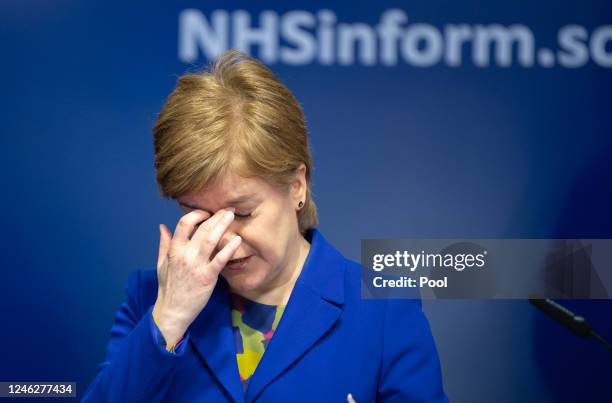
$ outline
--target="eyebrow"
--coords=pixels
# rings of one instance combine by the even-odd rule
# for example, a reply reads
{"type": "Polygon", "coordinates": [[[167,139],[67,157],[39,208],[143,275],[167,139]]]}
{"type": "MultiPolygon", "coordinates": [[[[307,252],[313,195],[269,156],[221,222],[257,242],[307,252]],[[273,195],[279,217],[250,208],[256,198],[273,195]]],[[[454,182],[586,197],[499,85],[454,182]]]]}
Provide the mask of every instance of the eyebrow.
{"type": "MultiPolygon", "coordinates": [[[[243,195],[236,197],[232,199],[227,202],[227,205],[238,205],[245,202],[250,201],[256,195],[252,194],[246,194],[248,195],[243,195]]],[[[178,202],[178,204],[184,207],[194,210],[196,209],[201,210],[208,212],[211,212],[207,210],[193,205],[187,204],[189,203],[178,202]]]]}

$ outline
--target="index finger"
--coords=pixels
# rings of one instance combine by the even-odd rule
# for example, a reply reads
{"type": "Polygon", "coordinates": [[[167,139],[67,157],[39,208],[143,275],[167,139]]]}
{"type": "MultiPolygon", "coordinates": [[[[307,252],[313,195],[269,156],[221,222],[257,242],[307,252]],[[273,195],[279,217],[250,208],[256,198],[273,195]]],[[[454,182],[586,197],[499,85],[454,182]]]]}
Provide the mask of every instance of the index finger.
{"type": "Polygon", "coordinates": [[[204,221],[210,217],[210,213],[205,211],[196,209],[182,216],[177,225],[175,229],[173,241],[180,244],[188,243],[189,238],[194,231],[196,226],[200,224],[204,221]]]}
{"type": "Polygon", "coordinates": [[[199,245],[200,254],[209,259],[217,245],[234,218],[233,210],[224,209],[217,212],[214,217],[204,223],[196,232],[192,238],[193,242],[199,245]]]}

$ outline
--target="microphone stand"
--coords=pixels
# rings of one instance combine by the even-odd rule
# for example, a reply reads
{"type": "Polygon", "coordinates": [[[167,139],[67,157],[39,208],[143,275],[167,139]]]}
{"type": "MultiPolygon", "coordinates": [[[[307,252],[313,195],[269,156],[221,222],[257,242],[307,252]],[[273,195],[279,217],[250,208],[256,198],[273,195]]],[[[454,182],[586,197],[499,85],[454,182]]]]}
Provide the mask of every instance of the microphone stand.
{"type": "Polygon", "coordinates": [[[548,298],[543,298],[534,295],[529,297],[529,302],[541,310],[547,315],[577,335],[584,338],[593,338],[607,348],[607,350],[612,352],[612,344],[592,329],[590,324],[582,317],[576,315],[564,307],[548,298]]]}

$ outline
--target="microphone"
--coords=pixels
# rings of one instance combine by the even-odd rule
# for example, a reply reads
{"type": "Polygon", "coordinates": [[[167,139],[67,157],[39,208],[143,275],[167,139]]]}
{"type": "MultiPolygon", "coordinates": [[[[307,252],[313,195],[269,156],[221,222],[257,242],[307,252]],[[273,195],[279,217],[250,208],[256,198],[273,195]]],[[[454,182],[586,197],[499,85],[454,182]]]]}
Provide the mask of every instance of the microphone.
{"type": "Polygon", "coordinates": [[[605,346],[608,350],[612,352],[612,344],[594,331],[586,320],[581,316],[576,315],[566,308],[550,299],[540,297],[536,295],[531,295],[529,298],[529,302],[541,310],[547,315],[570,330],[571,331],[578,336],[585,338],[593,338],[605,346]]]}

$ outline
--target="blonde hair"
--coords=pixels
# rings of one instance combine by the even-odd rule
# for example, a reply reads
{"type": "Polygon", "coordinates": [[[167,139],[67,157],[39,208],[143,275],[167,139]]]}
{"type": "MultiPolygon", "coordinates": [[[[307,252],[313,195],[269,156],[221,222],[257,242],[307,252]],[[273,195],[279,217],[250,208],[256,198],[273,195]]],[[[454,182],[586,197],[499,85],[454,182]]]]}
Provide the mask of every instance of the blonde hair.
{"type": "Polygon", "coordinates": [[[200,190],[230,170],[244,177],[259,177],[285,190],[295,180],[297,168],[303,163],[306,167],[307,192],[303,207],[297,212],[298,226],[301,234],[318,223],[316,207],[312,197],[310,188],[312,161],[303,111],[293,95],[262,62],[235,50],[230,50],[221,55],[213,65],[203,72],[181,76],[158,116],[153,132],[157,181],[162,196],[176,198],[185,193],[200,190]]]}

